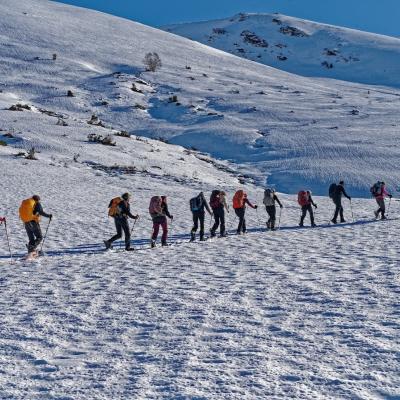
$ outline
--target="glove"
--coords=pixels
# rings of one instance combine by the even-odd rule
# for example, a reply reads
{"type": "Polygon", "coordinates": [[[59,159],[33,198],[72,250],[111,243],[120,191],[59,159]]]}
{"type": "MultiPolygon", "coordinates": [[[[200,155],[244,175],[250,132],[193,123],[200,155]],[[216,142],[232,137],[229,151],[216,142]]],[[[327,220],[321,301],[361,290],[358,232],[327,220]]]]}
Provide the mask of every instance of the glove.
{"type": "Polygon", "coordinates": [[[257,209],[258,207],[258,205],[255,205],[254,208],[257,209]]]}
{"type": "Polygon", "coordinates": [[[52,214],[49,214],[49,219],[52,220],[53,216],[52,214]]]}
{"type": "Polygon", "coordinates": [[[6,218],[4,217],[0,217],[0,223],[5,222],[6,222],[6,218]]]}
{"type": "Polygon", "coordinates": [[[348,200],[351,201],[351,197],[348,197],[348,200]]]}
{"type": "MultiPolygon", "coordinates": [[[[388,195],[390,199],[394,196],[391,194],[388,195]]],[[[4,218],[4,220],[5,220],[5,219],[4,218]]]]}
{"type": "Polygon", "coordinates": [[[280,205],[281,210],[283,207],[283,205],[280,205]]]}
{"type": "Polygon", "coordinates": [[[138,213],[135,217],[136,220],[139,219],[139,215],[138,213]]]}
{"type": "Polygon", "coordinates": [[[314,204],[315,209],[319,208],[317,206],[317,204],[314,204]]]}
{"type": "Polygon", "coordinates": [[[172,221],[174,217],[173,216],[172,214],[170,217],[170,218],[172,221]]]}

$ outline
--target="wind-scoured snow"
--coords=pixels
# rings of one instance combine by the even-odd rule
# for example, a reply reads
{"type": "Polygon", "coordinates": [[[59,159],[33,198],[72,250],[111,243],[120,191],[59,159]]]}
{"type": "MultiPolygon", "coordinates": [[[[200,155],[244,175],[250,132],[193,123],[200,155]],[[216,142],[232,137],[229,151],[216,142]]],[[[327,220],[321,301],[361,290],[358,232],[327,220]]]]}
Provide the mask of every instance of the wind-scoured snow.
{"type": "Polygon", "coordinates": [[[318,23],[279,14],[253,14],[241,13],[230,18],[217,20],[169,25],[162,28],[167,31],[180,35],[247,59],[293,73],[307,76],[331,78],[376,85],[400,86],[400,74],[398,66],[400,61],[400,39],[341,27],[318,23]]]}
{"type": "MultiPolygon", "coordinates": [[[[346,224],[329,225],[334,206],[328,198],[315,196],[317,228],[298,228],[300,210],[294,194],[279,194],[283,205],[280,231],[265,232],[266,215],[262,205],[263,188],[256,184],[266,179],[291,193],[306,185],[325,194],[325,183],[340,176],[350,183],[349,194],[362,193],[377,179],[386,179],[392,189],[399,180],[397,114],[400,93],[396,89],[305,78],[263,66],[152,28],[96,12],[45,1],[0,2],[0,162],[1,178],[0,217],[6,216],[12,254],[10,261],[4,225],[0,225],[0,399],[42,400],[133,399],[394,399],[400,395],[399,278],[399,201],[391,200],[388,221],[374,221],[375,202],[371,199],[344,200],[346,224]],[[247,209],[248,235],[235,236],[237,220],[231,210],[227,217],[228,238],[188,244],[192,220],[188,200],[203,190],[207,199],[214,188],[226,189],[230,205],[236,189],[243,188],[259,209],[247,209]],[[21,200],[39,193],[45,211],[54,215],[44,246],[45,255],[32,262],[23,261],[27,237],[17,213],[21,200]],[[104,252],[103,240],[115,234],[114,222],[107,215],[109,200],[127,191],[132,194],[132,213],[141,215],[131,235],[135,252],[120,251],[119,241],[112,252],[104,252]],[[173,221],[169,226],[171,247],[150,249],[151,220],[147,210],[151,196],[167,194],[173,221]],[[164,65],[154,73],[144,72],[142,60],[147,51],[158,51],[164,65]],[[109,138],[115,147],[88,140],[109,138]],[[25,158],[34,147],[36,160],[25,158]],[[162,137],[172,143],[153,140],[162,137]]],[[[46,231],[48,220],[42,218],[42,231],[46,231]]],[[[206,233],[211,225],[207,216],[206,233]]]]}

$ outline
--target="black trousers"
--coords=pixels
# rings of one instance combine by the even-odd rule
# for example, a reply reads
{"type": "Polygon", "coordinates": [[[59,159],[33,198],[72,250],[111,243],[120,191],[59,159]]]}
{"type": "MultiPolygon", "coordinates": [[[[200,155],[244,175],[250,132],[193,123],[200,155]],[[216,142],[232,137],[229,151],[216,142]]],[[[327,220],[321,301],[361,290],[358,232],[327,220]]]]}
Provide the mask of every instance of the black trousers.
{"type": "Polygon", "coordinates": [[[302,213],[300,223],[303,224],[304,222],[305,216],[306,218],[307,211],[309,212],[311,224],[313,225],[315,224],[314,219],[314,215],[311,203],[310,205],[302,206],[302,213]]]}
{"type": "Polygon", "coordinates": [[[245,208],[237,208],[239,209],[235,209],[235,213],[239,219],[239,222],[237,230],[238,233],[242,232],[246,232],[246,228],[245,213],[245,208]]]}
{"type": "Polygon", "coordinates": [[[43,238],[41,229],[39,223],[35,221],[32,221],[25,223],[25,228],[28,235],[29,241],[28,248],[28,252],[30,252],[34,251],[41,242],[43,238]]]}
{"type": "Polygon", "coordinates": [[[216,208],[218,209],[213,209],[215,222],[211,229],[211,233],[214,234],[220,225],[220,233],[222,236],[225,232],[225,213],[223,208],[216,208]]]}
{"type": "Polygon", "coordinates": [[[203,211],[194,211],[193,214],[193,222],[194,224],[191,232],[194,234],[198,229],[200,223],[200,238],[203,238],[204,236],[204,228],[205,216],[205,212],[203,211]]]}
{"type": "Polygon", "coordinates": [[[130,230],[128,221],[126,217],[114,217],[115,225],[117,233],[112,238],[108,240],[110,244],[115,241],[121,238],[122,236],[122,231],[124,232],[125,238],[125,246],[126,248],[130,247],[130,230]]]}
{"type": "Polygon", "coordinates": [[[338,216],[340,215],[341,222],[342,221],[344,221],[344,211],[343,207],[341,203],[341,199],[337,200],[335,200],[334,203],[336,207],[334,215],[333,220],[336,221],[338,216]]]}
{"type": "Polygon", "coordinates": [[[269,223],[271,227],[274,227],[276,219],[276,206],[274,205],[270,206],[266,206],[266,212],[267,212],[269,217],[268,221],[268,225],[269,223]]]}

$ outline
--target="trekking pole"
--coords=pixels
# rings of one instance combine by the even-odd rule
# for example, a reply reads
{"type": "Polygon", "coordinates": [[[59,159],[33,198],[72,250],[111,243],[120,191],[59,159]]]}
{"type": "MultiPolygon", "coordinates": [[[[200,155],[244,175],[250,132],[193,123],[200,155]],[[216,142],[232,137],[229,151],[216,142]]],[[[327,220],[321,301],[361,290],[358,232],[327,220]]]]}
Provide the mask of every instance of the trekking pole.
{"type": "Polygon", "coordinates": [[[52,220],[52,218],[50,218],[46,229],[45,234],[43,238],[43,240],[41,244],[41,249],[40,247],[39,253],[42,253],[42,251],[44,244],[45,240],[47,236],[50,224],[52,220]]]}
{"type": "Polygon", "coordinates": [[[390,208],[392,197],[390,197],[389,202],[388,209],[386,214],[387,214],[388,217],[390,209],[390,208]]]}
{"type": "Polygon", "coordinates": [[[130,234],[131,236],[132,234],[134,229],[137,221],[139,220],[140,216],[138,216],[137,220],[136,218],[131,229],[130,234]]]}
{"type": "Polygon", "coordinates": [[[259,216],[258,209],[260,207],[257,207],[256,212],[257,214],[258,226],[261,230],[263,226],[263,225],[259,216]]]}
{"type": "Polygon", "coordinates": [[[350,206],[351,208],[352,220],[354,224],[354,216],[352,204],[352,202],[350,199],[350,206]]]}
{"type": "Polygon", "coordinates": [[[280,212],[278,222],[278,228],[277,228],[279,231],[280,227],[281,219],[282,211],[282,207],[280,207],[280,212]]]}
{"type": "Polygon", "coordinates": [[[7,226],[7,222],[5,218],[4,221],[4,222],[6,237],[7,241],[10,255],[10,261],[12,261],[12,255],[10,243],[8,232],[7,226]]]}

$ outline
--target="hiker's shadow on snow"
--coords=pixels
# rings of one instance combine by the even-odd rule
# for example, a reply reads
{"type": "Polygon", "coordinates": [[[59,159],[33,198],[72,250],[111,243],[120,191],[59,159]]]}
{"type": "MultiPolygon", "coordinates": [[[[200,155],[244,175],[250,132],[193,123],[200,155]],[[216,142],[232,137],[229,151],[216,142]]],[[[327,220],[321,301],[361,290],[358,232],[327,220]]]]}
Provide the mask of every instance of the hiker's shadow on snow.
{"type": "MultiPolygon", "coordinates": [[[[87,244],[80,244],[74,247],[60,249],[58,250],[49,250],[45,252],[46,257],[56,257],[68,255],[88,255],[105,254],[104,243],[89,243],[87,244]]],[[[285,226],[281,227],[272,233],[277,233],[280,231],[299,231],[311,229],[313,230],[326,229],[339,229],[354,226],[360,226],[383,222],[385,221],[367,219],[369,220],[360,220],[352,222],[348,222],[339,224],[321,224],[314,228],[307,226],[302,227],[298,226],[285,226]]],[[[131,244],[136,248],[136,252],[140,252],[150,250],[150,238],[140,238],[131,240],[131,244]]],[[[183,233],[181,234],[171,234],[169,237],[170,244],[177,245],[190,241],[190,234],[183,233]]],[[[254,233],[269,232],[265,227],[258,227],[256,228],[251,228],[246,231],[249,233],[254,233]]],[[[114,251],[124,250],[124,241],[119,240],[119,241],[114,242],[114,251]]],[[[14,254],[13,258],[23,258],[27,254],[14,254]]],[[[0,260],[10,259],[10,255],[1,255],[0,260]]],[[[229,236],[234,236],[237,230],[228,230],[229,236]]],[[[400,218],[391,218],[386,221],[395,221],[400,219],[400,218]]]]}
{"type": "MultiPolygon", "coordinates": [[[[341,223],[335,224],[331,223],[318,225],[314,228],[306,225],[302,227],[298,226],[284,226],[279,228],[274,232],[285,231],[300,231],[310,229],[316,230],[321,229],[337,229],[354,226],[359,226],[372,224],[381,222],[385,222],[384,221],[378,220],[373,219],[373,220],[370,219],[366,220],[360,220],[352,222],[341,223]]],[[[267,228],[261,227],[256,228],[252,228],[248,229],[248,232],[268,232],[267,228]]],[[[391,221],[397,220],[400,218],[391,218],[385,221],[391,221]]]]}

